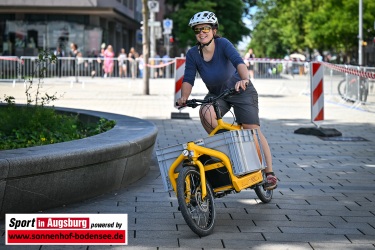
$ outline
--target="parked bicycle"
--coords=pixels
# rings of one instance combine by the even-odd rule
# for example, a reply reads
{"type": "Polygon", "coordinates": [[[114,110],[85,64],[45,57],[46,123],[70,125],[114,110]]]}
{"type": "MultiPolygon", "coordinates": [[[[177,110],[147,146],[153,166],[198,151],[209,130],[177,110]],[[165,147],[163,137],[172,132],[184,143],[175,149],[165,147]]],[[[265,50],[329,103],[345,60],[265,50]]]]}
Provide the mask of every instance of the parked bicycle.
{"type": "MultiPolygon", "coordinates": [[[[349,76],[340,81],[338,85],[338,92],[341,98],[346,101],[355,103],[353,102],[359,101],[363,103],[367,102],[367,98],[369,93],[369,81],[367,78],[354,76],[355,75],[349,75],[349,76]],[[359,78],[359,82],[358,84],[358,80],[359,78]]],[[[373,84],[371,84],[371,89],[373,88],[373,84]]]]}
{"type": "Polygon", "coordinates": [[[168,168],[167,173],[164,177],[172,190],[176,193],[180,210],[187,224],[193,232],[200,236],[205,236],[211,234],[214,228],[216,215],[214,203],[214,198],[219,198],[232,193],[237,193],[245,189],[253,189],[260,200],[265,203],[271,202],[273,191],[265,189],[266,178],[264,170],[265,168],[263,152],[257,130],[244,130],[240,125],[232,124],[223,121],[217,100],[236,93],[234,89],[230,89],[216,97],[205,100],[192,99],[186,102],[186,106],[194,108],[204,104],[212,104],[216,113],[218,126],[213,130],[207,138],[183,144],[183,150],[177,145],[177,153],[170,163],[163,166],[160,165],[164,155],[172,152],[171,150],[160,150],[156,152],[163,177],[164,168],[168,168]]]}

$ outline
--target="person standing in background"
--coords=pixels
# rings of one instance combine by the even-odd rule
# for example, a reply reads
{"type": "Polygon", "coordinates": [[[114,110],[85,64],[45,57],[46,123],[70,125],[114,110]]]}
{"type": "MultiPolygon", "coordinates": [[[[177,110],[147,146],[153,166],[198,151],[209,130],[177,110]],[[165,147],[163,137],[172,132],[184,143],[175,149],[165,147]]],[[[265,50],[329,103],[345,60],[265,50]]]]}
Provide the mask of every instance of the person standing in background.
{"type": "Polygon", "coordinates": [[[248,68],[250,79],[253,83],[254,81],[254,62],[255,61],[251,60],[255,58],[255,54],[253,53],[253,49],[251,48],[250,47],[248,51],[245,55],[244,62],[245,60],[246,65],[248,68]]]}
{"type": "Polygon", "coordinates": [[[137,67],[136,69],[137,61],[136,63],[136,58],[138,58],[138,53],[136,52],[134,47],[131,47],[131,48],[128,54],[128,58],[130,63],[130,70],[132,77],[132,79],[135,79],[136,75],[137,67]]]}
{"type": "Polygon", "coordinates": [[[127,63],[126,59],[127,55],[126,56],[125,50],[123,47],[120,52],[118,57],[119,73],[119,77],[121,78],[124,77],[122,76],[127,77],[127,63]]]}
{"type": "Polygon", "coordinates": [[[139,60],[139,65],[138,63],[139,73],[139,78],[143,78],[144,62],[143,58],[143,54],[141,54],[141,56],[140,54],[138,58],[139,60]]]}
{"type": "Polygon", "coordinates": [[[105,72],[104,77],[112,77],[114,65],[114,61],[113,59],[115,55],[113,51],[113,47],[110,45],[108,45],[106,50],[104,52],[104,70],[105,72]]]}
{"type": "Polygon", "coordinates": [[[54,52],[54,54],[57,58],[56,59],[56,65],[57,73],[58,77],[61,77],[62,71],[62,61],[58,58],[64,57],[65,54],[63,50],[62,50],[60,45],[59,45],[54,52]]]}
{"type": "Polygon", "coordinates": [[[74,58],[71,61],[71,67],[73,75],[74,77],[76,74],[76,58],[78,54],[79,53],[77,44],[73,43],[70,44],[70,49],[71,49],[69,53],[69,56],[74,58]]]}
{"type": "Polygon", "coordinates": [[[98,68],[98,76],[103,77],[104,77],[104,54],[105,48],[101,48],[100,52],[97,58],[98,68]]]}

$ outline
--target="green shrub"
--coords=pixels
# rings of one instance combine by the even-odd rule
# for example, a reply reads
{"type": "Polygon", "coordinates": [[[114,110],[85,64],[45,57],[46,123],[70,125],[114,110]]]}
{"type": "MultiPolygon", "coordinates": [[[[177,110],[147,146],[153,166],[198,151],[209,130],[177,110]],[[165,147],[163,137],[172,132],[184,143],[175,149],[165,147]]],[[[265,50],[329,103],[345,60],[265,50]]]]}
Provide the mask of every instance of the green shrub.
{"type": "Polygon", "coordinates": [[[67,115],[56,112],[53,107],[47,107],[44,105],[58,99],[55,94],[51,95],[45,93],[42,95],[41,90],[47,63],[55,63],[56,57],[52,54],[45,51],[40,51],[36,69],[33,75],[38,75],[39,79],[37,83],[35,96],[31,96],[30,91],[35,85],[33,79],[29,79],[26,89],[27,104],[23,106],[16,106],[14,97],[5,95],[4,101],[8,104],[4,107],[0,108],[0,150],[12,149],[50,144],[80,139],[98,134],[106,131],[114,127],[115,122],[101,118],[98,123],[89,124],[85,124],[80,121],[77,115],[67,115]]]}
{"type": "Polygon", "coordinates": [[[85,138],[91,136],[107,131],[114,127],[115,122],[102,118],[96,123],[85,124],[80,121],[78,116],[62,114],[55,111],[55,109],[41,106],[17,106],[8,104],[6,107],[0,108],[0,117],[3,117],[0,121],[0,150],[12,149],[51,144],[85,138]]]}

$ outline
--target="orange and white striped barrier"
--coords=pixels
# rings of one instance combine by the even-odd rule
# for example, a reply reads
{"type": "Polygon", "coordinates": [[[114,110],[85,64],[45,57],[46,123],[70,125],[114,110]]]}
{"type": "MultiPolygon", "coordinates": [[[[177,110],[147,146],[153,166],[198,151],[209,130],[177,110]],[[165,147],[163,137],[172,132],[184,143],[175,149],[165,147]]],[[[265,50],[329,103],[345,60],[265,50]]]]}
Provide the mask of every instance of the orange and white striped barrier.
{"type": "Polygon", "coordinates": [[[175,62],[175,92],[174,105],[177,109],[176,101],[177,103],[178,98],[182,97],[181,96],[181,90],[184,74],[186,58],[176,58],[175,62]]]}
{"type": "Polygon", "coordinates": [[[324,90],[323,85],[324,71],[322,62],[310,62],[310,83],[311,93],[310,91],[311,97],[311,120],[315,127],[305,128],[300,128],[294,131],[294,133],[299,134],[313,135],[323,137],[328,137],[341,136],[342,134],[341,132],[333,128],[323,128],[320,126],[324,119],[324,90]]]}
{"type": "Polygon", "coordinates": [[[311,121],[319,128],[321,123],[324,119],[324,99],[323,76],[323,66],[321,63],[317,62],[313,62],[312,64],[311,62],[311,78],[310,76],[311,82],[311,121]]]}
{"type": "MultiPolygon", "coordinates": [[[[185,64],[186,60],[185,58],[176,58],[175,63],[175,90],[174,107],[177,108],[179,107],[176,104],[177,100],[181,97],[181,91],[183,80],[185,68],[185,64]]],[[[179,112],[172,112],[171,114],[171,118],[174,119],[190,119],[189,113],[184,113],[179,110],[179,112]]]]}

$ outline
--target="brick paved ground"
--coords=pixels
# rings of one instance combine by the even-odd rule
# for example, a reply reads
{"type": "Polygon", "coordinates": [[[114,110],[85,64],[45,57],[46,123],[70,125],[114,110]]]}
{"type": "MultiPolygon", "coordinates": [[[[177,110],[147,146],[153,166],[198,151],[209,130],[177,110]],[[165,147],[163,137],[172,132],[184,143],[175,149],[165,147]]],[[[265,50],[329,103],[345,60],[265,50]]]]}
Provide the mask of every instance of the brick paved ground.
{"type": "MultiPolygon", "coordinates": [[[[178,204],[174,193],[164,191],[155,153],[149,174],[141,180],[123,190],[85,201],[46,211],[42,213],[127,213],[129,217],[129,243],[128,247],[92,246],[34,246],[27,249],[189,249],[356,249],[375,249],[375,114],[358,109],[351,108],[334,95],[326,95],[326,119],[322,127],[334,128],[342,132],[344,137],[362,137],[368,141],[326,141],[314,136],[295,134],[294,130],[303,127],[310,127],[310,109],[307,84],[307,79],[297,77],[292,80],[256,80],[255,85],[259,92],[262,129],[268,139],[274,159],[275,172],[280,181],[271,204],[262,204],[256,196],[254,192],[250,190],[215,200],[217,212],[216,226],[213,234],[200,239],[189,229],[177,208],[178,204]]],[[[182,110],[190,113],[191,120],[170,119],[171,112],[176,112],[173,107],[174,80],[153,80],[150,85],[151,95],[147,96],[142,95],[142,81],[114,79],[84,79],[85,83],[70,83],[70,79],[62,79],[53,83],[46,82],[44,89],[54,90],[66,92],[64,97],[54,105],[59,106],[98,110],[135,116],[152,121],[159,129],[156,148],[164,147],[204,137],[204,132],[197,117],[197,110],[182,110]]],[[[21,96],[22,84],[18,83],[14,87],[10,84],[0,83],[1,96],[5,93],[21,96]]],[[[197,84],[193,93],[196,98],[205,92],[204,86],[197,84]]],[[[0,249],[25,249],[25,247],[8,247],[1,245],[0,249]]],[[[3,221],[0,228],[4,228],[3,221]]]]}

